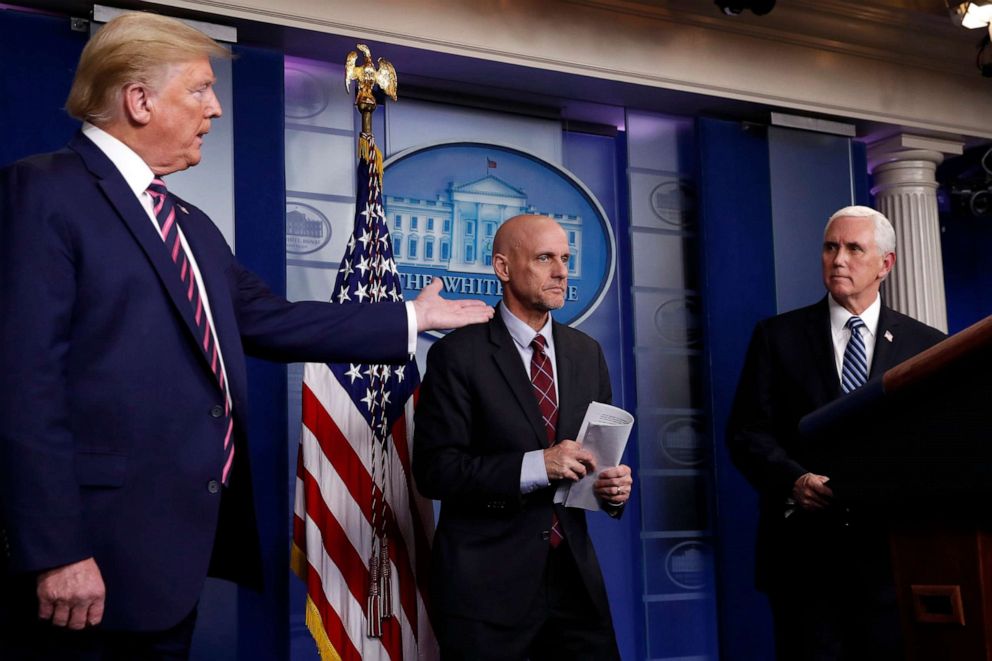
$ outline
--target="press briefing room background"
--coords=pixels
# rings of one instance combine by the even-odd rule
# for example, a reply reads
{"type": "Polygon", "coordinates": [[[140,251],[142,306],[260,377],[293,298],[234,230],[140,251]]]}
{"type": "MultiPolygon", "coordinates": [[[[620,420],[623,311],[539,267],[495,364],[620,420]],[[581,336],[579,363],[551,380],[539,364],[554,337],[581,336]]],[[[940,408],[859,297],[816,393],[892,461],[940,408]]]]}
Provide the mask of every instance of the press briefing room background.
{"type": "MultiPolygon", "coordinates": [[[[223,112],[206,141],[204,161],[196,170],[172,177],[170,187],[208,212],[245,264],[290,299],[327,300],[353,222],[358,115],[344,89],[344,55],[360,41],[393,63],[399,75],[399,100],[376,111],[374,130],[386,160],[384,194],[400,270],[427,272],[455,256],[458,229],[427,212],[471,199],[483,210],[507,201],[563,216],[583,270],[571,275],[583,299],[567,320],[602,343],[610,368],[615,402],[638,419],[624,459],[635,471],[635,496],[620,522],[592,513],[589,523],[605,577],[623,659],[765,660],[773,656],[768,606],[752,584],[756,495],[729,463],[722,434],[750,330],[759,319],[818,300],[822,295],[818,256],[824,221],[834,209],[850,204],[873,204],[870,146],[877,131],[902,136],[896,116],[870,123],[855,110],[798,107],[798,102],[747,99],[744,92],[663,83],[656,79],[606,75],[604,68],[555,66],[480,48],[433,48],[426,38],[410,37],[434,10],[437,24],[487,20],[495,39],[540,40],[551,55],[570,52],[557,31],[568,21],[539,19],[520,3],[480,3],[462,16],[447,3],[385,2],[382,11],[409,13],[410,34],[376,28],[373,10],[365,27],[345,8],[339,22],[272,19],[249,4],[129,3],[124,5],[234,27],[233,61],[215,63],[223,112]],[[316,242],[302,233],[303,226],[323,228],[316,242]]],[[[290,525],[300,427],[301,367],[251,362],[251,453],[268,588],[262,595],[210,580],[201,603],[194,659],[317,659],[304,622],[305,587],[289,572],[290,525]]],[[[68,1],[0,6],[0,164],[63,146],[78,127],[62,110],[78,56],[91,31],[92,5],[68,1]]],[[[948,325],[952,333],[992,313],[992,210],[969,203],[991,177],[980,166],[992,128],[958,127],[958,145],[936,172],[948,325]]],[[[681,23],[665,12],[686,3],[609,3],[606,9],[564,1],[544,7],[555,18],[574,10],[573,22],[601,18],[606,32],[643,40],[643,28],[662,24],[671,41],[694,30],[724,29],[717,8],[695,7],[699,20],[681,23]]],[[[987,82],[975,74],[968,91],[992,108],[987,82]]],[[[811,84],[844,89],[843,71],[811,84]]],[[[433,336],[422,336],[418,352],[421,367],[433,336]]],[[[407,276],[407,295],[414,296],[424,280],[407,276]]],[[[744,16],[753,39],[762,17],[744,16]]]]}

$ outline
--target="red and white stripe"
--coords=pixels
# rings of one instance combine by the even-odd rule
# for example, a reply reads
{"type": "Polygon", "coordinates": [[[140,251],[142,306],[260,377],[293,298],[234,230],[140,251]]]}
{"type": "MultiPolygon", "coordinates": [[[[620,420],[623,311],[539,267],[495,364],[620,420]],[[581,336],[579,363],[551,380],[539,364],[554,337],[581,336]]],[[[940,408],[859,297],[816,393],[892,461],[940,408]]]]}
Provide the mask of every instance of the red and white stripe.
{"type": "Polygon", "coordinates": [[[438,650],[428,616],[426,597],[433,523],[432,503],[420,497],[413,487],[411,464],[414,394],[405,405],[405,414],[392,425],[387,515],[389,530],[392,590],[394,597],[394,617],[385,622],[382,638],[366,637],[366,609],[369,578],[367,562],[372,544],[371,509],[372,477],[370,473],[373,437],[367,422],[325,364],[306,364],[303,393],[303,428],[298,465],[294,514],[294,568],[308,586],[308,612],[318,614],[323,635],[314,631],[315,620],[307,619],[324,659],[381,659],[390,661],[438,658],[438,650]]]}

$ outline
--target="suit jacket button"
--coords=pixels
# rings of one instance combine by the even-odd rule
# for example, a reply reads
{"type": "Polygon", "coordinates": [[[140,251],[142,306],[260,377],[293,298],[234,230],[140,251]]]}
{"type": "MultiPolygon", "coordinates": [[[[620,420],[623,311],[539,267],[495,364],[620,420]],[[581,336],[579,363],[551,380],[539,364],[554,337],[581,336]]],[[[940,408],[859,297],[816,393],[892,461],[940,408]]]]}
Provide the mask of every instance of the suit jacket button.
{"type": "Polygon", "coordinates": [[[551,534],[550,530],[545,530],[541,532],[541,536],[542,540],[546,541],[550,540],[550,536],[551,534]]]}
{"type": "Polygon", "coordinates": [[[219,482],[216,480],[210,480],[207,485],[207,489],[210,494],[215,494],[219,492],[220,488],[219,482]]]}
{"type": "Polygon", "coordinates": [[[210,415],[214,418],[219,418],[223,415],[224,411],[223,407],[219,405],[215,405],[210,411],[210,415]]]}

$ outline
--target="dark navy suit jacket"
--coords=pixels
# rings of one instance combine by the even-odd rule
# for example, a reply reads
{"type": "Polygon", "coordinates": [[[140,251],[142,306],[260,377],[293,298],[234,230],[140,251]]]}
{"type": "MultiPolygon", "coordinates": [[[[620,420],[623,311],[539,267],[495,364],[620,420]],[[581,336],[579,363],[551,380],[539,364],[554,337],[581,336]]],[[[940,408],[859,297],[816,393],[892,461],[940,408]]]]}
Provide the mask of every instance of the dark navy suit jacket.
{"type": "Polygon", "coordinates": [[[260,584],[260,565],[245,434],[247,409],[245,354],[280,361],[392,361],[405,359],[407,339],[406,314],[402,304],[340,306],[318,302],[288,303],[238,263],[218,230],[202,212],[183,200],[177,217],[202,274],[226,367],[235,423],[236,455],[229,488],[218,488],[223,460],[223,397],[196,339],[192,310],[183,292],[177,271],[148,215],[111,161],[88,139],[79,133],[65,150],[26,159],[0,171],[0,514],[6,537],[8,572],[35,572],[94,556],[107,586],[105,627],[135,630],[164,629],[173,625],[193,609],[208,571],[249,584],[260,584]]]}
{"type": "MultiPolygon", "coordinates": [[[[763,320],[756,326],[749,346],[728,426],[727,440],[733,461],[759,493],[760,513],[756,546],[756,582],[758,589],[769,590],[789,586],[835,585],[842,581],[863,579],[890,581],[885,531],[870,521],[861,526],[839,520],[832,512],[810,513],[798,510],[786,518],[786,501],[796,480],[809,469],[810,449],[804,445],[798,429],[800,418],[842,396],[831,335],[827,297],[815,304],[763,320]]],[[[879,316],[870,380],[879,379],[886,370],[932,346],[945,337],[943,333],[882,304],[879,316]]]]}
{"type": "MultiPolygon", "coordinates": [[[[433,543],[432,600],[441,613],[510,626],[521,620],[540,587],[550,548],[548,539],[554,506],[569,546],[594,604],[607,619],[610,615],[605,586],[587,528],[584,510],[552,505],[554,486],[521,496],[520,475],[524,452],[546,448],[546,432],[530,379],[499,312],[489,323],[456,330],[432,346],[416,412],[413,470],[418,488],[424,496],[441,500],[441,511],[433,543]]],[[[588,405],[593,401],[610,403],[611,389],[607,366],[600,345],[587,335],[555,321],[553,325],[559,396],[558,440],[575,439],[588,405]]]]}

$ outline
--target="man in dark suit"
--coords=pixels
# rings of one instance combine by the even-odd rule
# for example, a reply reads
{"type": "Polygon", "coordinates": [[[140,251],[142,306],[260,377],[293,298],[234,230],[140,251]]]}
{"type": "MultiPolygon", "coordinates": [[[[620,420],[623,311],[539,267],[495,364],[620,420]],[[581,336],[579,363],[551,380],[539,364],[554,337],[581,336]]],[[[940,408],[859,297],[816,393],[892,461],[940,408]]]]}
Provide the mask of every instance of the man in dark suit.
{"type": "MultiPolygon", "coordinates": [[[[527,215],[510,218],[499,228],[494,241],[493,268],[503,287],[503,300],[490,324],[453,332],[432,347],[416,413],[413,471],[421,494],[442,501],[441,512],[433,544],[432,581],[434,620],[444,659],[615,659],[618,655],[604,583],[586,527],[585,511],[552,504],[555,487],[563,481],[575,481],[596,470],[591,454],[574,441],[589,403],[611,401],[610,379],[601,348],[593,339],[552,319],[549,311],[563,306],[568,274],[569,248],[565,231],[549,217],[527,215]]],[[[623,465],[602,470],[593,488],[609,513],[617,517],[630,496],[631,470],[623,465]]]]}
{"type": "Polygon", "coordinates": [[[148,14],[128,14],[110,22],[86,45],[66,108],[85,125],[65,150],[29,158],[0,171],[0,512],[7,579],[0,602],[0,657],[15,659],[186,658],[198,600],[207,572],[258,587],[261,571],[246,441],[247,396],[245,354],[281,361],[396,361],[405,359],[418,330],[486,321],[493,312],[484,304],[444,301],[434,288],[410,304],[338,306],[312,302],[290,304],[237,262],[218,230],[199,209],[167,192],[160,178],[199,163],[202,140],[222,110],[214,94],[210,57],[227,57],[227,52],[201,33],[174,20],[148,14]]]}
{"type": "Polygon", "coordinates": [[[830,218],[825,228],[822,255],[823,282],[829,294],[818,303],[759,322],[750,343],[728,427],[728,442],[733,461],[760,494],[760,519],[758,524],[756,582],[768,594],[772,608],[779,660],[899,659],[903,657],[885,533],[877,523],[833,505],[829,477],[809,471],[809,449],[804,447],[797,430],[800,418],[863,384],[865,378],[879,378],[887,369],[941,341],[944,334],[881,304],[879,285],[895,265],[895,235],[885,216],[865,206],[843,207],[830,218]]]}

